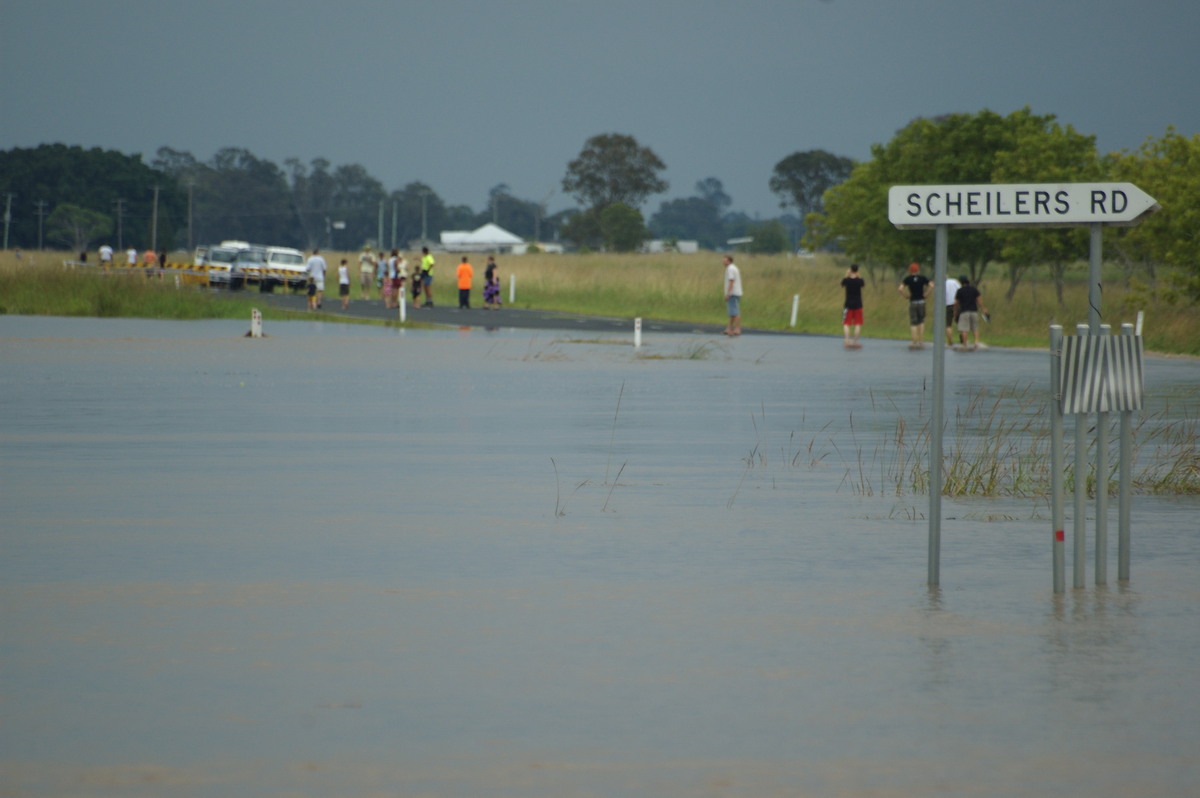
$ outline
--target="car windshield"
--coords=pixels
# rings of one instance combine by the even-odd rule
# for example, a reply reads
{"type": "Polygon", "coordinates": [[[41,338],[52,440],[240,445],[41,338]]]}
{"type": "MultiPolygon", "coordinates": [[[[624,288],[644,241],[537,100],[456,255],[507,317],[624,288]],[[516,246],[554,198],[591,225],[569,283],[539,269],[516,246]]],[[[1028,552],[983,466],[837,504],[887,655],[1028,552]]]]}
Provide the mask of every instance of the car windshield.
{"type": "Polygon", "coordinates": [[[238,252],[232,249],[215,248],[210,250],[206,258],[207,262],[224,263],[232,263],[238,252]]]}
{"type": "Polygon", "coordinates": [[[264,259],[262,252],[253,250],[243,250],[236,255],[236,262],[240,264],[252,264],[256,265],[262,263],[264,259]]]}
{"type": "Polygon", "coordinates": [[[285,253],[275,252],[270,254],[270,258],[271,262],[276,263],[294,265],[302,264],[304,261],[302,256],[292,253],[285,253]]]}

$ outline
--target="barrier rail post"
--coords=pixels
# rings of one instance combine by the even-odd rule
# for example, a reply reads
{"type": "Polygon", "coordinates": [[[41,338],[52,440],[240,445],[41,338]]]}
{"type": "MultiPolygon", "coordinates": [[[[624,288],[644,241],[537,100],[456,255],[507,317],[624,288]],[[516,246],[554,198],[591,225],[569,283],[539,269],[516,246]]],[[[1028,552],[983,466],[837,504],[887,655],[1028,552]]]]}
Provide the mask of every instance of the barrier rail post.
{"type": "MultiPolygon", "coordinates": [[[[1131,492],[1132,470],[1132,410],[1125,410],[1120,413],[1119,435],[1118,534],[1118,581],[1126,581],[1130,579],[1131,492]]],[[[1125,336],[1134,336],[1134,326],[1127,323],[1121,325],[1121,333],[1125,336]]]]}
{"type": "Polygon", "coordinates": [[[1052,554],[1053,589],[1056,594],[1063,594],[1065,585],[1064,476],[1064,464],[1061,370],[1061,355],[1063,332],[1061,325],[1050,325],[1050,352],[1051,386],[1050,411],[1051,433],[1050,443],[1051,451],[1051,509],[1053,533],[1052,554]]]}
{"type": "Polygon", "coordinates": [[[797,322],[799,294],[793,296],[790,321],[790,327],[795,327],[797,322]]]}
{"type": "MultiPolygon", "coordinates": [[[[1094,578],[1097,585],[1107,584],[1108,514],[1108,496],[1109,412],[1100,409],[1097,413],[1096,435],[1095,478],[1095,503],[1096,509],[1095,532],[1095,553],[1094,578]]],[[[1107,344],[1111,329],[1111,325],[1103,324],[1099,329],[1107,344]]],[[[1100,364],[1102,375],[1109,370],[1108,358],[1101,357],[1100,364]]]]}
{"type": "MultiPolygon", "coordinates": [[[[1087,413],[1077,412],[1074,416],[1075,449],[1074,456],[1074,507],[1073,530],[1073,588],[1085,588],[1086,512],[1087,442],[1087,413]]],[[[1076,324],[1076,336],[1085,336],[1088,332],[1088,324],[1076,324]]]]}

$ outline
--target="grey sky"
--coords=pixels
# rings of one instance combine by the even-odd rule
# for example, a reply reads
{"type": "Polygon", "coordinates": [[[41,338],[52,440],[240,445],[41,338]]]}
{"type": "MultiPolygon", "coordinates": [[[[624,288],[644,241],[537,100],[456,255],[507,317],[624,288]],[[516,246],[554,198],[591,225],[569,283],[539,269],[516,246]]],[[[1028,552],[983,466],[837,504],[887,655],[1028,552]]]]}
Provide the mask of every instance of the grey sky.
{"type": "Polygon", "coordinates": [[[482,209],[490,187],[503,182],[522,199],[540,200],[552,191],[550,210],[575,204],[561,194],[561,177],[588,137],[605,132],[629,133],[664,159],[671,188],[646,202],[647,217],[666,199],[693,195],[698,179],[720,178],[736,209],[773,217],[779,202],[766,186],[774,164],[794,151],[819,148],[861,160],[915,117],[990,109],[1004,115],[1026,105],[1096,137],[1101,151],[1132,149],[1173,125],[1188,136],[1200,131],[1200,5],[1193,0],[796,0],[405,0],[398,2],[338,0],[6,0],[0,27],[0,149],[56,142],[142,154],[148,163],[164,144],[207,161],[221,146],[238,146],[280,164],[289,157],[361,164],[390,190],[421,179],[449,203],[482,209]]]}

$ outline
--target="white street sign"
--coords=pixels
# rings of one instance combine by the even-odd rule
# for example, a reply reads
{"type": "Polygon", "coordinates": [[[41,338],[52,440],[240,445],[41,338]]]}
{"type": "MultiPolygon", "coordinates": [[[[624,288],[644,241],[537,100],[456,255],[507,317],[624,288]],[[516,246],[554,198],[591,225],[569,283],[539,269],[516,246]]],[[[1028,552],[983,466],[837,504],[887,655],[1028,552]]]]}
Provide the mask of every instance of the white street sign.
{"type": "Polygon", "coordinates": [[[1013,184],[897,186],[890,187],[888,199],[888,219],[898,228],[932,228],[942,225],[972,228],[984,228],[1035,225],[1057,227],[1079,226],[1097,223],[1116,225],[1134,225],[1145,215],[1160,208],[1157,201],[1131,183],[1049,183],[1045,184],[1013,184]]]}

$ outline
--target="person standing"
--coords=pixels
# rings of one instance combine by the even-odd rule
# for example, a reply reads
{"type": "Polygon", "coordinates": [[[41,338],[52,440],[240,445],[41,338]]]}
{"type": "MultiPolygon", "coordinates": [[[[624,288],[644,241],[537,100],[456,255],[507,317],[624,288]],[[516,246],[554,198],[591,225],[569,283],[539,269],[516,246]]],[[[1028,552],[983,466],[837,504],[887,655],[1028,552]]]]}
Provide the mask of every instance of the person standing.
{"type": "Polygon", "coordinates": [[[325,260],[320,254],[318,249],[314,248],[312,255],[308,260],[306,270],[315,289],[315,293],[310,299],[310,309],[320,309],[322,305],[325,276],[327,265],[325,260]]]}
{"type": "Polygon", "coordinates": [[[931,288],[931,284],[928,278],[920,273],[920,265],[914,262],[909,265],[908,273],[903,279],[898,287],[899,292],[903,295],[907,289],[909,300],[909,310],[910,332],[911,336],[910,349],[922,349],[924,345],[924,334],[926,311],[926,300],[931,288]]]}
{"type": "Polygon", "coordinates": [[[866,283],[859,275],[859,268],[858,264],[852,264],[841,282],[845,294],[843,316],[844,345],[848,348],[857,348],[861,346],[859,339],[863,322],[863,307],[862,290],[866,283]]]}
{"type": "Polygon", "coordinates": [[[136,249],[131,247],[126,250],[127,266],[131,268],[136,266],[138,253],[136,249]]]}
{"type": "Polygon", "coordinates": [[[498,267],[494,260],[494,256],[489,256],[485,272],[484,301],[484,305],[486,309],[498,310],[501,304],[500,293],[500,281],[498,273],[498,267]]]}
{"type": "Polygon", "coordinates": [[[741,324],[740,301],[743,294],[743,288],[739,269],[734,262],[732,256],[724,256],[724,293],[729,319],[724,335],[737,336],[741,334],[741,324]]]}
{"type": "Polygon", "coordinates": [[[375,275],[376,263],[369,246],[365,246],[359,256],[360,278],[360,286],[363,299],[370,299],[370,284],[375,275]]]}
{"type": "MultiPolygon", "coordinates": [[[[99,248],[99,257],[101,265],[106,273],[108,272],[113,263],[114,250],[110,245],[106,243],[99,248]]],[[[85,252],[84,262],[86,262],[86,254],[85,252]]]]}
{"type": "Polygon", "coordinates": [[[473,268],[469,262],[468,257],[464,255],[456,270],[456,274],[459,293],[459,309],[470,309],[470,302],[469,298],[473,280],[473,268]]]}
{"type": "MultiPolygon", "coordinates": [[[[957,291],[962,287],[960,282],[952,276],[947,276],[944,288],[945,318],[945,330],[947,345],[954,346],[953,333],[956,319],[955,310],[955,303],[957,291]]],[[[965,337],[960,333],[960,342],[965,341],[965,337]]]]}
{"type": "Polygon", "coordinates": [[[986,314],[986,308],[982,300],[981,291],[972,285],[966,275],[959,277],[962,286],[956,293],[956,301],[955,305],[958,319],[958,327],[965,347],[966,333],[970,332],[973,336],[972,350],[978,349],[980,345],[979,336],[980,314],[986,314]]]}
{"type": "Polygon", "coordinates": [[[385,310],[395,307],[394,301],[395,291],[395,270],[397,250],[393,249],[390,256],[385,259],[383,263],[383,274],[381,290],[385,310]]]}
{"type": "Polygon", "coordinates": [[[434,258],[430,253],[428,247],[422,247],[421,272],[421,280],[425,298],[425,306],[429,307],[433,307],[434,303],[432,295],[433,273],[436,264],[434,258]]]}
{"type": "Polygon", "coordinates": [[[346,259],[342,258],[338,268],[339,294],[343,311],[348,308],[350,297],[350,284],[349,267],[346,259]]]}

